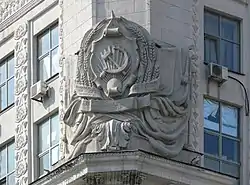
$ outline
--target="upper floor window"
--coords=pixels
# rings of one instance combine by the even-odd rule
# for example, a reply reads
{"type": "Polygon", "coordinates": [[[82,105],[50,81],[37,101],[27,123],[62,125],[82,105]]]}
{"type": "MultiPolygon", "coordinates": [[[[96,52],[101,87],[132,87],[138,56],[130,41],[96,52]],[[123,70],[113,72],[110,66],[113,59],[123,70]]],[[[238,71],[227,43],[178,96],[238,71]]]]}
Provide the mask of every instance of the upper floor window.
{"type": "Polygon", "coordinates": [[[11,143],[1,148],[0,153],[0,185],[11,185],[15,184],[15,152],[14,143],[11,143]]]}
{"type": "Polygon", "coordinates": [[[12,54],[11,56],[7,58],[0,63],[0,111],[4,110],[6,108],[14,103],[14,57],[12,54]]]}
{"type": "Polygon", "coordinates": [[[38,75],[39,73],[38,78],[40,80],[46,81],[47,80],[59,72],[59,57],[58,48],[59,40],[58,29],[58,25],[55,25],[50,27],[38,36],[38,75]]]}
{"type": "Polygon", "coordinates": [[[240,72],[240,22],[236,20],[217,14],[206,11],[204,15],[204,28],[205,32],[204,39],[205,37],[204,44],[204,58],[205,62],[211,62],[216,63],[222,65],[226,67],[231,71],[240,72]]]}
{"type": "Polygon", "coordinates": [[[205,155],[204,160],[204,166],[207,168],[237,177],[239,177],[240,161],[240,148],[239,125],[239,109],[235,107],[227,105],[223,103],[218,102],[207,99],[204,99],[204,151],[205,155]]]}
{"type": "Polygon", "coordinates": [[[38,147],[39,169],[39,176],[40,176],[51,170],[52,166],[58,162],[59,158],[59,121],[58,114],[57,114],[50,117],[38,126],[38,133],[39,137],[38,140],[39,145],[38,147]]]}

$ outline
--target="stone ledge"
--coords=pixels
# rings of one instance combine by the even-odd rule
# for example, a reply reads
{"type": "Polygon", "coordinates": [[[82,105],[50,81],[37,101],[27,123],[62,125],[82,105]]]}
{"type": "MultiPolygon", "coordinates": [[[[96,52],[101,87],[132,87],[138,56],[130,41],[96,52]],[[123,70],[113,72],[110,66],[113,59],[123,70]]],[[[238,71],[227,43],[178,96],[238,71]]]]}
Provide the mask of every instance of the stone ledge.
{"type": "Polygon", "coordinates": [[[83,184],[87,177],[91,176],[92,178],[98,176],[106,177],[111,176],[119,178],[125,174],[139,174],[139,177],[143,177],[141,184],[148,184],[148,182],[155,182],[156,179],[158,182],[153,184],[170,183],[175,183],[185,185],[190,184],[194,185],[198,184],[209,185],[232,185],[236,183],[236,179],[217,173],[213,172],[197,167],[163,158],[159,156],[141,151],[125,151],[123,152],[113,152],[91,153],[85,153],[61,165],[57,168],[46,175],[35,181],[30,185],[55,185],[53,184],[74,185],[83,184]]]}

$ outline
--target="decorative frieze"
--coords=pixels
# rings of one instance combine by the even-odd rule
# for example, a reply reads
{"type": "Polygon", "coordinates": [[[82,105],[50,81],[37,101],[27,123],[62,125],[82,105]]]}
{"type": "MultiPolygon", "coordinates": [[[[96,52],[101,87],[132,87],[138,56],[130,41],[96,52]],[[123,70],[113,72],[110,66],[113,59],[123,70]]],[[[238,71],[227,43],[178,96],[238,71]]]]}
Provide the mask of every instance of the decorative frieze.
{"type": "Polygon", "coordinates": [[[28,185],[28,91],[27,80],[28,58],[28,30],[27,23],[22,23],[24,24],[19,25],[15,31],[14,37],[16,42],[15,47],[15,88],[16,86],[15,93],[15,100],[16,118],[15,123],[16,121],[16,128],[15,141],[16,145],[15,149],[16,163],[16,185],[28,185]]]}
{"type": "Polygon", "coordinates": [[[200,60],[198,48],[199,30],[198,7],[199,0],[193,0],[192,9],[192,21],[193,19],[192,26],[192,43],[189,49],[189,55],[191,66],[191,84],[192,82],[191,91],[192,110],[190,122],[189,128],[190,126],[189,141],[189,147],[190,149],[195,151],[199,151],[200,144],[199,140],[200,130],[200,121],[199,96],[199,82],[200,76],[199,72],[200,64],[200,60]]]}

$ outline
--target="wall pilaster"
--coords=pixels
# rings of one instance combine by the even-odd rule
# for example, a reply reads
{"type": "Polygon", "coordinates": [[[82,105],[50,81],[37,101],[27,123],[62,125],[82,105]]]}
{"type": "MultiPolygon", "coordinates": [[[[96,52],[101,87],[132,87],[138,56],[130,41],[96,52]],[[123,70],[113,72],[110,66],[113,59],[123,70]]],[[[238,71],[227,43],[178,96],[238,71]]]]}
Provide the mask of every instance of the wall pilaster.
{"type": "Polygon", "coordinates": [[[15,148],[16,164],[16,185],[28,185],[28,167],[29,155],[28,148],[29,150],[28,134],[29,130],[28,113],[29,93],[28,88],[28,23],[24,23],[19,25],[15,31],[14,39],[16,40],[15,47],[15,104],[16,116],[15,120],[16,124],[15,142],[16,144],[15,148]]]}

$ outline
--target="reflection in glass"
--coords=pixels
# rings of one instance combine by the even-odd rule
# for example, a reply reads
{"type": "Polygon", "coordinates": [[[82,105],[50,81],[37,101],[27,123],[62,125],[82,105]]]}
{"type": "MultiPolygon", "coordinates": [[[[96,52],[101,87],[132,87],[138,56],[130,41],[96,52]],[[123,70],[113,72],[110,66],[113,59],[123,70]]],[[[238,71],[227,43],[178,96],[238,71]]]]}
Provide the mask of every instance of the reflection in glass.
{"type": "Polygon", "coordinates": [[[238,162],[239,161],[238,156],[238,152],[239,146],[237,145],[239,145],[238,141],[235,141],[235,140],[223,137],[222,138],[222,158],[225,160],[238,162]]]}
{"type": "Polygon", "coordinates": [[[219,119],[220,121],[219,114],[219,104],[216,102],[206,99],[204,99],[204,127],[208,129],[214,130],[215,131],[219,131],[219,119]]]}
{"type": "Polygon", "coordinates": [[[58,162],[59,158],[59,146],[57,146],[51,150],[51,165],[53,165],[58,162]]]}
{"type": "Polygon", "coordinates": [[[7,171],[6,161],[7,159],[7,153],[6,148],[1,151],[0,152],[0,178],[6,175],[7,171]]]}
{"type": "Polygon", "coordinates": [[[47,173],[50,169],[49,168],[50,164],[49,166],[49,155],[48,153],[46,154],[39,159],[39,174],[40,176],[47,173]]]}
{"type": "Polygon", "coordinates": [[[6,67],[6,63],[2,63],[4,64],[0,65],[0,84],[4,83],[6,81],[7,77],[7,73],[6,69],[7,71],[6,67]]]}
{"type": "Polygon", "coordinates": [[[14,104],[14,78],[10,79],[7,83],[8,87],[8,106],[12,104],[13,102],[14,104]]]}
{"type": "Polygon", "coordinates": [[[233,41],[238,43],[239,41],[239,35],[238,26],[238,22],[223,18],[222,17],[221,25],[222,33],[222,37],[228,40],[233,41]]]}
{"type": "Polygon", "coordinates": [[[218,63],[217,50],[218,52],[217,45],[217,41],[213,39],[210,39],[206,38],[205,41],[205,61],[208,62],[218,63]]]}
{"type": "Polygon", "coordinates": [[[227,41],[221,40],[221,63],[222,65],[227,67],[231,70],[235,71],[239,71],[239,46],[237,44],[233,44],[233,43],[227,41]]]}
{"type": "Polygon", "coordinates": [[[238,165],[224,162],[222,162],[221,165],[221,172],[235,177],[239,177],[239,167],[238,165]]]}
{"type": "Polygon", "coordinates": [[[14,144],[10,144],[12,145],[9,145],[7,151],[8,149],[8,173],[13,172],[15,168],[15,151],[14,144]]]}
{"type": "Polygon", "coordinates": [[[8,78],[10,78],[10,77],[14,76],[14,59],[15,58],[11,57],[8,62],[8,78]]]}
{"type": "Polygon", "coordinates": [[[59,58],[58,47],[52,51],[52,76],[58,73],[59,71],[59,58]]]}
{"type": "Polygon", "coordinates": [[[219,34],[219,17],[215,15],[211,14],[207,12],[205,12],[204,20],[205,32],[205,33],[210,34],[216,36],[220,35],[219,34]]]}
{"type": "Polygon", "coordinates": [[[58,113],[57,115],[51,118],[51,144],[53,147],[56,143],[57,145],[59,141],[59,131],[60,133],[59,126],[59,122],[58,113]]]}
{"type": "Polygon", "coordinates": [[[236,137],[238,136],[238,109],[236,108],[224,105],[222,107],[222,133],[225,134],[230,135],[236,137]]]}
{"type": "Polygon", "coordinates": [[[50,76],[50,57],[49,55],[47,56],[40,61],[40,79],[44,81],[46,81],[50,76]]]}
{"type": "Polygon", "coordinates": [[[1,87],[0,88],[0,98],[1,106],[1,110],[5,109],[7,106],[7,91],[6,84],[1,87]]]}
{"type": "Polygon", "coordinates": [[[204,167],[206,167],[208,169],[216,171],[219,171],[219,161],[215,159],[211,159],[211,158],[205,156],[204,159],[204,167]]]}
{"type": "Polygon", "coordinates": [[[57,46],[59,42],[59,38],[58,27],[57,25],[56,27],[52,28],[51,33],[51,40],[52,44],[51,42],[51,48],[53,48],[57,46]]]}
{"type": "Polygon", "coordinates": [[[49,121],[48,121],[40,125],[39,126],[39,152],[43,152],[44,151],[50,147],[50,136],[49,132],[50,128],[49,130],[50,124],[49,126],[49,121]]]}
{"type": "Polygon", "coordinates": [[[38,57],[39,57],[45,54],[49,51],[50,47],[50,42],[49,33],[47,30],[47,32],[43,34],[43,35],[38,38],[38,57]]]}
{"type": "Polygon", "coordinates": [[[218,136],[212,135],[205,132],[204,135],[204,152],[212,155],[218,156],[219,154],[219,140],[218,136]]]}
{"type": "Polygon", "coordinates": [[[8,185],[14,185],[15,183],[15,174],[13,173],[7,177],[7,179],[8,185]]]}

